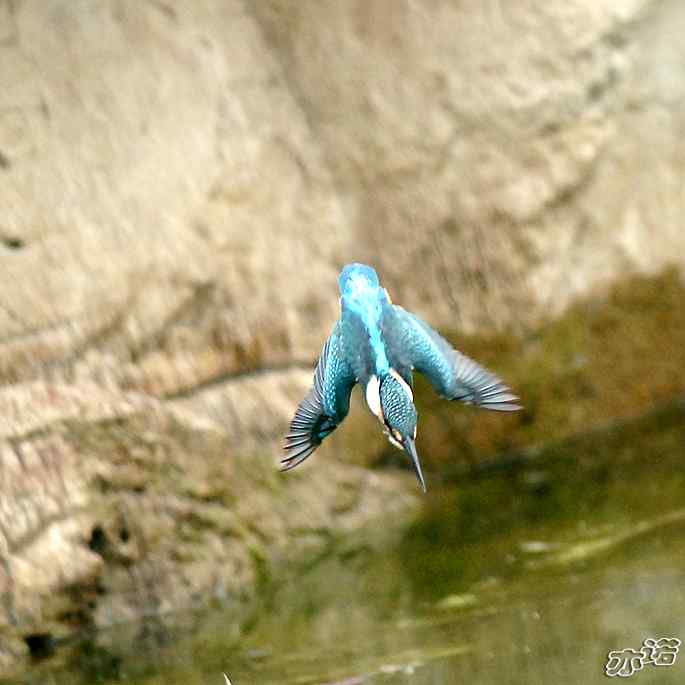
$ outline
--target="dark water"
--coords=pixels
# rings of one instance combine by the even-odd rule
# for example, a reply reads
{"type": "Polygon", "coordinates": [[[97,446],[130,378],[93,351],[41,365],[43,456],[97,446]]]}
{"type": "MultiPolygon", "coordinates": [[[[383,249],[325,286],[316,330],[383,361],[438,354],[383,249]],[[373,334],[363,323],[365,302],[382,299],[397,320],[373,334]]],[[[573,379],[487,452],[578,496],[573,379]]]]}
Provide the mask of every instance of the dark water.
{"type": "Polygon", "coordinates": [[[265,592],[262,602],[247,613],[226,609],[180,618],[177,630],[151,626],[105,632],[64,657],[65,667],[42,664],[23,682],[60,685],[65,683],[224,684],[224,671],[234,685],[303,684],[516,684],[685,683],[685,646],[672,665],[647,665],[627,679],[603,675],[609,650],[639,649],[646,638],[685,637],[685,410],[681,403],[628,424],[596,432],[541,451],[527,462],[429,489],[424,516],[386,554],[372,553],[362,538],[342,544],[314,566],[301,569],[280,586],[265,592]]]}

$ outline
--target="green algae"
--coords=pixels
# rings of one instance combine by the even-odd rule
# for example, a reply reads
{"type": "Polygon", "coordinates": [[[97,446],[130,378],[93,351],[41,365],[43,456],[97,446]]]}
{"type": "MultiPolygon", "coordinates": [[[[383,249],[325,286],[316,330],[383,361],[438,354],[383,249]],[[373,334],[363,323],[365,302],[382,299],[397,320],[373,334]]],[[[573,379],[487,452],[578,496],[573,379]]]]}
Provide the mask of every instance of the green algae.
{"type": "MultiPolygon", "coordinates": [[[[656,276],[633,276],[617,284],[607,293],[589,297],[571,307],[559,318],[522,334],[504,334],[485,336],[464,336],[448,331],[442,331],[455,346],[501,376],[520,398],[523,411],[508,415],[484,411],[445,401],[437,397],[428,383],[417,374],[415,395],[419,414],[418,448],[427,469],[440,471],[447,465],[472,466],[533,445],[545,444],[614,420],[640,416],[654,405],[685,393],[685,286],[674,268],[656,276]]],[[[398,456],[384,446],[380,462],[400,463],[398,456]]]]}
{"type": "Polygon", "coordinates": [[[619,551],[658,526],[681,522],[685,492],[685,399],[663,405],[640,418],[618,422],[520,454],[521,458],[493,464],[493,468],[461,473],[454,482],[458,487],[446,487],[428,502],[423,517],[407,529],[402,554],[406,558],[405,569],[418,593],[439,588],[443,595],[468,592],[473,584],[487,578],[512,579],[534,567],[585,562],[619,551]],[[511,538],[521,541],[513,550],[511,538]]]}

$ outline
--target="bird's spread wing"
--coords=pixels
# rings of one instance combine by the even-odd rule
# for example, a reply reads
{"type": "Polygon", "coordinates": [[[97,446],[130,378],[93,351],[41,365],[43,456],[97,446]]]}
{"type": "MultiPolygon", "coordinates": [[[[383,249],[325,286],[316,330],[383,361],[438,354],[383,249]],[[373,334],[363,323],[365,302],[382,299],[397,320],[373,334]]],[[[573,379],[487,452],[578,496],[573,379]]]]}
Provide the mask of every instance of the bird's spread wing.
{"type": "Polygon", "coordinates": [[[337,324],[323,348],[315,370],[313,386],[299,405],[291,424],[284,444],[286,455],[282,462],[282,470],[288,470],[300,464],[313,453],[325,437],[331,433],[348,414],[351,390],[356,383],[356,379],[348,363],[345,362],[341,353],[340,336],[340,326],[337,324]]]}
{"type": "Polygon", "coordinates": [[[385,334],[391,341],[400,365],[409,365],[424,375],[440,395],[448,399],[455,400],[493,410],[510,411],[520,409],[520,405],[516,404],[517,397],[511,391],[498,377],[455,349],[441,336],[424,321],[397,305],[393,305],[384,322],[386,330],[385,334]]]}

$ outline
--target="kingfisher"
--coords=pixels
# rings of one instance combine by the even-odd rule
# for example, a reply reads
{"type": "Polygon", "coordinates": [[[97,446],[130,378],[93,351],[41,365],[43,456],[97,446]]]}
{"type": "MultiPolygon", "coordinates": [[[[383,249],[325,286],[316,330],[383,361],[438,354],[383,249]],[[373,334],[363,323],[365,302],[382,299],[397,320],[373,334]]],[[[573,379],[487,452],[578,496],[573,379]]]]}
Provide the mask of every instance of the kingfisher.
{"type": "Polygon", "coordinates": [[[427,490],[416,448],[417,416],[412,389],[414,370],[423,374],[441,397],[496,411],[514,411],[519,409],[518,398],[497,376],[457,350],[422,319],[392,302],[385,288],[381,287],[377,273],[372,267],[357,262],[344,267],[339,277],[341,315],[324,345],[315,369],[312,387],[297,408],[284,443],[286,455],[281,461],[281,469],[286,472],[304,462],[347,416],[352,388],[358,383],[362,386],[367,405],[380,422],[390,443],[408,454],[421,488],[427,490]]]}

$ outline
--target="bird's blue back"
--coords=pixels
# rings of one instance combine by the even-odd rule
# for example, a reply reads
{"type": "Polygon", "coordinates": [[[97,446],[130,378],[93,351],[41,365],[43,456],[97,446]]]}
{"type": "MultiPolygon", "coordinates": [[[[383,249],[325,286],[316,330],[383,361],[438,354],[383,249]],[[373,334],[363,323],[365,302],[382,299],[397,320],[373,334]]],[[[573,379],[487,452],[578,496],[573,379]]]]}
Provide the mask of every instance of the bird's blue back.
{"type": "Polygon", "coordinates": [[[389,372],[391,365],[388,355],[387,346],[382,333],[382,324],[385,308],[390,304],[386,291],[380,285],[376,272],[370,267],[360,264],[350,264],[344,268],[339,278],[342,311],[340,320],[343,344],[343,353],[351,365],[358,380],[364,385],[371,375],[383,376],[389,372]]]}

